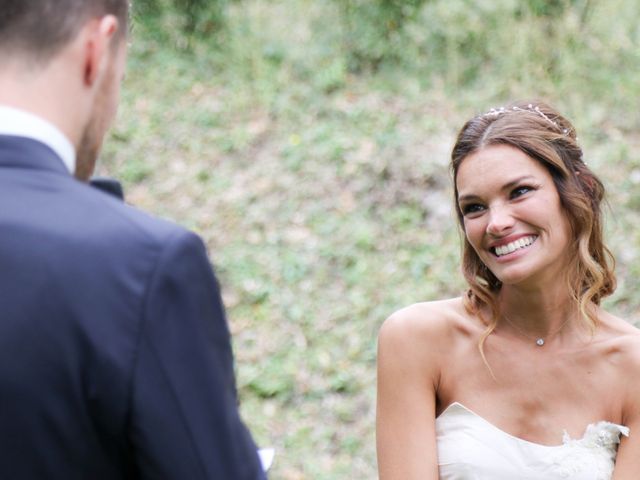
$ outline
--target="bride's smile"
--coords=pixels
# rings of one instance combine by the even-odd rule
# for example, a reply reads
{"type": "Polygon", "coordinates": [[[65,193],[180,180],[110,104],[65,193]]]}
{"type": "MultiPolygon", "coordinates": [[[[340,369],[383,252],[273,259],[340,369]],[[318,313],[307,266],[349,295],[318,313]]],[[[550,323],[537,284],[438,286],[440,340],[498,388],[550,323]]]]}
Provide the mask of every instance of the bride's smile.
{"type": "Polygon", "coordinates": [[[489,248],[496,257],[504,257],[510,255],[519,250],[527,248],[533,244],[537,238],[537,235],[520,235],[515,239],[506,238],[499,242],[494,242],[496,243],[489,248]]]}

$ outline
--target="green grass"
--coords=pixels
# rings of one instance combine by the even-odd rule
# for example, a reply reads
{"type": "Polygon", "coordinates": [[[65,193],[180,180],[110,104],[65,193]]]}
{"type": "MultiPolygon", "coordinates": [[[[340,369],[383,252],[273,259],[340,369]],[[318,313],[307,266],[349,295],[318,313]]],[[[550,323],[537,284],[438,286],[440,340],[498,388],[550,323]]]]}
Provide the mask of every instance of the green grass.
{"type": "Polygon", "coordinates": [[[640,321],[640,298],[636,279],[640,277],[640,115],[632,102],[640,96],[637,68],[639,56],[638,4],[630,0],[592,4],[584,21],[581,15],[585,2],[561,2],[566,8],[552,18],[518,10],[519,1],[470,2],[431,0],[388,47],[390,55],[374,69],[355,71],[335,3],[304,0],[230,2],[224,40],[193,37],[186,42],[175,28],[175,16],[161,17],[135,27],[120,115],[106,146],[100,171],[124,180],[128,202],[191,228],[204,237],[221,281],[233,336],[243,415],[260,445],[276,447],[273,480],[376,478],[374,437],[376,335],[381,322],[396,309],[413,302],[457,295],[464,287],[459,270],[459,237],[452,212],[448,157],[456,131],[470,115],[519,97],[543,97],[555,104],[575,122],[590,166],[601,175],[610,193],[609,242],[618,258],[619,290],[607,304],[610,309],[634,322],[640,321]]]}

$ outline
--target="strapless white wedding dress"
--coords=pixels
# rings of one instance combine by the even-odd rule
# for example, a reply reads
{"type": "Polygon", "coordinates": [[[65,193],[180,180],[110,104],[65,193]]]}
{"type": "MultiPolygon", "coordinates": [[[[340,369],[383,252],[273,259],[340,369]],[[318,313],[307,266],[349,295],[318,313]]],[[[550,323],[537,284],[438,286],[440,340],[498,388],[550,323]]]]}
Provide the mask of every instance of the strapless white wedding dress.
{"type": "Polygon", "coordinates": [[[572,439],[564,432],[563,444],[555,446],[546,446],[515,437],[501,430],[459,403],[452,403],[436,420],[436,431],[440,480],[611,480],[620,434],[628,436],[629,428],[604,421],[589,425],[581,439],[572,439]]]}

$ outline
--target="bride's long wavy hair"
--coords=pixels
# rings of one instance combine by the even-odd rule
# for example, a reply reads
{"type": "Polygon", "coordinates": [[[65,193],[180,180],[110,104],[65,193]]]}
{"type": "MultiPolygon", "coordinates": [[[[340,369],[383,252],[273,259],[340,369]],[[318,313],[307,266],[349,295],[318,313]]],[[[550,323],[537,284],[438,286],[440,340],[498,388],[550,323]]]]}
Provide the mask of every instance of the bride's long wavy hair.
{"type": "MultiPolygon", "coordinates": [[[[463,214],[458,206],[457,173],[465,158],[483,148],[492,145],[507,145],[517,148],[545,167],[552,177],[559,196],[562,208],[570,224],[572,241],[568,252],[567,287],[582,319],[593,333],[598,323],[592,304],[597,305],[615,290],[614,258],[604,243],[601,206],[605,192],[602,183],[584,162],[583,153],[577,142],[575,129],[572,124],[552,107],[541,102],[518,102],[500,109],[481,114],[468,121],[460,130],[451,155],[451,165],[454,187],[454,201],[459,222],[464,233],[463,214]]],[[[483,264],[464,234],[462,257],[462,270],[469,287],[465,299],[465,306],[469,312],[477,314],[488,325],[478,344],[481,355],[486,362],[483,346],[486,339],[496,328],[500,314],[497,297],[502,285],[495,275],[483,264]],[[482,313],[487,307],[491,313],[490,319],[485,318],[482,313]]]]}

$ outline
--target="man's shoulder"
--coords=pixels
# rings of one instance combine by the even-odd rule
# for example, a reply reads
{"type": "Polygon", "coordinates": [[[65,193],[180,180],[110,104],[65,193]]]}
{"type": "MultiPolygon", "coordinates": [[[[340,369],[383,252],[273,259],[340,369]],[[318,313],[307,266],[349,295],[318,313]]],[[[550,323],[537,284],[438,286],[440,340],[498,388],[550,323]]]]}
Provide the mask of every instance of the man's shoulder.
{"type": "Polygon", "coordinates": [[[43,171],[22,170],[13,170],[11,175],[0,179],[0,203],[4,207],[0,212],[0,223],[7,234],[4,242],[0,241],[6,251],[30,251],[33,262],[55,262],[57,271],[64,272],[71,269],[125,269],[126,264],[144,266],[142,270],[149,271],[168,249],[185,244],[190,252],[198,251],[198,256],[202,256],[203,244],[197,235],[171,221],[161,219],[131,206],[112,196],[68,175],[43,171]]]}
{"type": "MultiPolygon", "coordinates": [[[[20,197],[14,209],[0,213],[0,223],[7,223],[15,242],[21,241],[23,250],[29,245],[46,244],[49,248],[39,251],[35,257],[55,262],[61,272],[99,268],[103,270],[126,271],[137,270],[149,272],[167,251],[185,248],[201,257],[204,251],[203,242],[196,234],[177,224],[145,212],[87,184],[66,176],[56,175],[54,179],[33,179],[34,185],[27,188],[13,188],[14,197],[20,197]]],[[[0,194],[0,200],[5,197],[9,199],[9,193],[0,194]]]]}
{"type": "Polygon", "coordinates": [[[164,244],[172,238],[196,235],[172,221],[160,218],[121,201],[112,196],[83,184],[78,184],[75,189],[75,194],[83,198],[77,205],[76,215],[84,220],[78,234],[96,237],[97,243],[112,242],[119,244],[123,242],[130,243],[141,243],[150,248],[157,244],[164,244]],[[95,221],[85,221],[92,217],[96,218],[95,221]]]}

